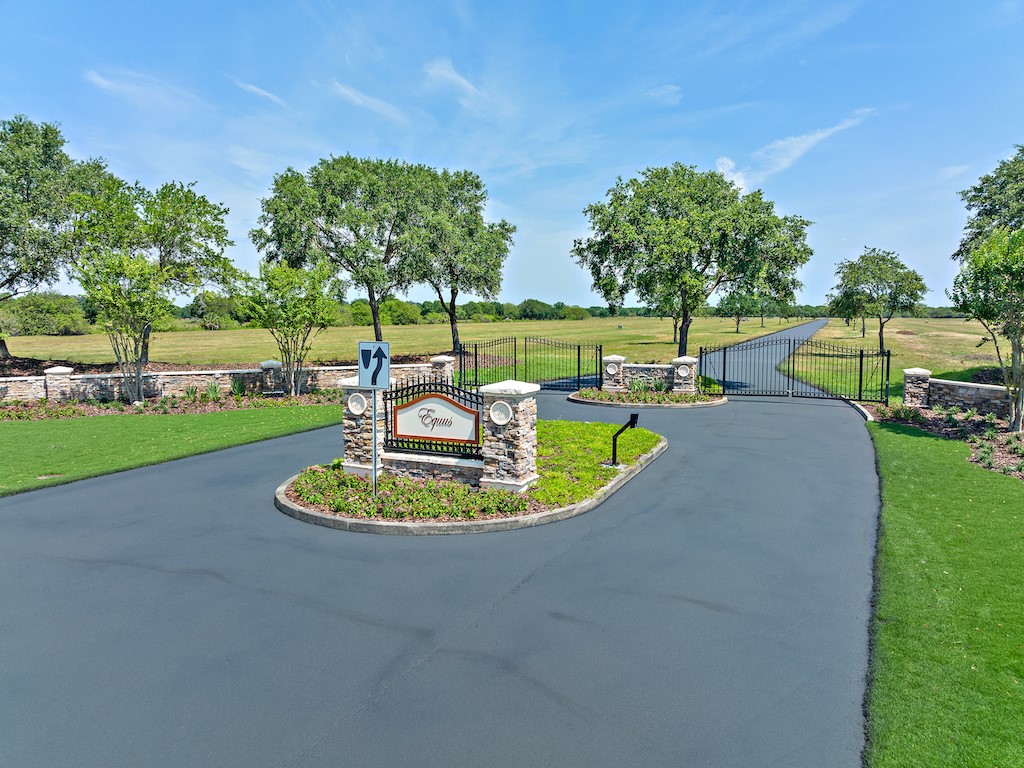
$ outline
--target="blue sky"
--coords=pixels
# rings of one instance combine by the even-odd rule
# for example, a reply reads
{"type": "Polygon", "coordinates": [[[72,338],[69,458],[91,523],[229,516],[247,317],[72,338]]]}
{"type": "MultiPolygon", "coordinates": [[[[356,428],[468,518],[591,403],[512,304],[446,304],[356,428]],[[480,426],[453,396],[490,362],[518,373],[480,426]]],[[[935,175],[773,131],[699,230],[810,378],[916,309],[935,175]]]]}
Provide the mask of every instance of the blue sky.
{"type": "MultiPolygon", "coordinates": [[[[290,166],[305,170],[322,157],[348,153],[474,170],[490,189],[489,217],[507,219],[519,228],[505,272],[502,299],[599,304],[586,275],[569,257],[573,240],[588,234],[583,207],[602,198],[618,177],[675,161],[724,172],[747,189],[761,188],[782,213],[797,213],[815,222],[808,235],[815,254],[802,272],[804,302],[819,303],[834,282],[835,262],[859,255],[865,245],[896,251],[927,280],[930,304],[943,304],[957,267],[949,260],[966,218],[958,194],[1024,143],[1024,1],[960,2],[595,3],[343,2],[16,2],[4,0],[0,14],[0,114],[61,123],[73,156],[105,156],[113,172],[151,187],[170,180],[197,181],[200,193],[229,206],[234,261],[251,272],[259,256],[247,238],[274,174],[290,166]]],[[[422,287],[409,293],[416,301],[431,297],[422,287]]]]}

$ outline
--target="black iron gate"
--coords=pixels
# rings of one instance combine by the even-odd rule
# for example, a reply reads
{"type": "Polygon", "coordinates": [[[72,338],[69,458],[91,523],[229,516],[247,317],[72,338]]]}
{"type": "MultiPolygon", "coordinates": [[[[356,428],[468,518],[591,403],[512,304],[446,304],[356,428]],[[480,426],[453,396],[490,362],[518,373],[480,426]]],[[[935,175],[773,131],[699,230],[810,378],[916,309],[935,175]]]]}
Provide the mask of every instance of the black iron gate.
{"type": "Polygon", "coordinates": [[[767,338],[730,346],[701,347],[699,370],[705,391],[730,395],[757,395],[844,399],[860,401],[889,403],[890,353],[845,346],[813,339],[767,338]]]}
{"type": "Polygon", "coordinates": [[[385,434],[384,439],[384,449],[391,451],[410,451],[420,453],[434,453],[465,458],[481,458],[481,447],[479,442],[453,442],[449,440],[436,440],[401,437],[395,434],[395,421],[393,416],[396,409],[431,395],[440,395],[456,402],[465,408],[481,412],[484,398],[479,393],[443,382],[427,380],[407,384],[401,387],[387,390],[383,392],[385,434]]]}
{"type": "Polygon", "coordinates": [[[516,379],[536,383],[547,389],[574,391],[587,387],[601,387],[603,380],[602,345],[582,345],[540,338],[526,338],[521,341],[511,336],[486,342],[459,344],[457,380],[462,387],[475,387],[510,379],[516,379]]]}

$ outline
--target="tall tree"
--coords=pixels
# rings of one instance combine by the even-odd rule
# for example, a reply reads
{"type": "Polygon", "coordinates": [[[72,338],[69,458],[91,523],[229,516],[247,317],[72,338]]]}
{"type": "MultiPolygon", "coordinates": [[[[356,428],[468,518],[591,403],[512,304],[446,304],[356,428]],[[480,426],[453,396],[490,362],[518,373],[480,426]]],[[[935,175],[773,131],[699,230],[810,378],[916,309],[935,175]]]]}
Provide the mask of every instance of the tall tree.
{"type": "Polygon", "coordinates": [[[807,220],[796,216],[779,217],[759,190],[745,195],[719,172],[697,172],[695,168],[676,163],[668,167],[645,169],[639,178],[623,181],[620,177],[603,202],[592,204],[585,209],[593,234],[586,240],[576,240],[572,253],[579,264],[590,271],[594,288],[611,305],[620,306],[627,292],[635,291],[640,300],[658,312],[674,307],[673,317],[679,317],[678,355],[686,354],[689,329],[694,312],[716,291],[761,276],[770,281],[791,278],[812,254],[806,243],[807,220]]]}
{"type": "Polygon", "coordinates": [[[739,334],[741,320],[758,312],[760,307],[760,302],[756,294],[743,286],[737,286],[718,301],[717,314],[722,317],[727,317],[733,319],[735,323],[735,332],[739,334]]]}
{"type": "Polygon", "coordinates": [[[294,267],[314,263],[321,257],[327,258],[348,280],[366,290],[377,341],[383,340],[379,307],[386,296],[406,290],[412,283],[423,242],[423,215],[436,174],[429,168],[393,160],[361,159],[347,155],[322,160],[304,175],[290,167],[274,178],[271,196],[263,199],[259,225],[249,233],[253,242],[271,261],[284,261],[294,267]]]}
{"type": "MultiPolygon", "coordinates": [[[[76,163],[64,151],[65,140],[58,126],[48,123],[36,123],[19,114],[12,119],[0,121],[0,302],[55,281],[66,261],[67,247],[66,236],[73,216],[69,198],[88,171],[100,166],[98,161],[76,163]]],[[[0,359],[9,357],[7,346],[0,332],[0,359]]]]}
{"type": "Polygon", "coordinates": [[[982,176],[976,185],[960,193],[969,213],[960,246],[953,255],[954,259],[965,260],[972,251],[996,229],[1003,228],[1014,230],[1024,228],[1024,145],[1017,145],[1016,155],[1000,162],[992,173],[982,176]]]}
{"type": "Polygon", "coordinates": [[[477,174],[469,171],[450,172],[445,170],[436,176],[432,190],[423,212],[422,243],[417,250],[419,257],[414,278],[431,286],[449,319],[453,350],[457,351],[460,344],[456,302],[462,292],[471,293],[489,300],[495,299],[500,291],[503,265],[508,255],[516,227],[504,220],[494,223],[484,221],[483,210],[487,201],[487,189],[477,174]]]}
{"type": "Polygon", "coordinates": [[[858,298],[862,303],[864,314],[877,318],[879,323],[879,352],[885,352],[884,327],[895,314],[914,314],[920,310],[920,303],[927,289],[923,279],[919,273],[907,267],[894,252],[865,247],[864,253],[856,260],[844,260],[838,264],[835,274],[839,281],[833,290],[835,295],[841,296],[845,294],[858,298]]]}
{"type": "Polygon", "coordinates": [[[1024,409],[1024,230],[1011,231],[1006,228],[998,228],[968,253],[955,280],[953,290],[947,293],[957,308],[968,316],[981,321],[994,345],[1011,404],[1011,431],[1021,432],[1024,409]],[[999,334],[1010,341],[1010,359],[1005,360],[999,345],[999,334]]]}

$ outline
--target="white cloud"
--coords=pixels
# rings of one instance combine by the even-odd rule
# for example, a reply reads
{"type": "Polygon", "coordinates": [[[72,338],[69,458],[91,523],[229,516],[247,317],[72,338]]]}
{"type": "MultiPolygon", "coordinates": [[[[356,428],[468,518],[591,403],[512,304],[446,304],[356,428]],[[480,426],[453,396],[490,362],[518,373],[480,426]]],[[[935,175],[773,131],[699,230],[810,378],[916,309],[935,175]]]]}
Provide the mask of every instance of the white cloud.
{"type": "Polygon", "coordinates": [[[682,97],[681,89],[677,85],[671,84],[666,84],[658,86],[647,91],[645,95],[657,102],[669,106],[675,106],[681,101],[682,97]]]}
{"type": "Polygon", "coordinates": [[[450,59],[440,58],[429,62],[425,67],[426,75],[432,80],[444,83],[452,84],[469,96],[479,96],[482,92],[464,77],[456,71],[450,59]]]}
{"type": "Polygon", "coordinates": [[[807,133],[775,140],[755,151],[752,156],[759,161],[756,168],[746,168],[738,170],[734,161],[727,157],[718,158],[717,169],[743,189],[760,182],[772,175],[786,170],[816,146],[835,134],[861,124],[866,119],[875,113],[874,109],[866,108],[855,110],[851,116],[832,126],[807,133]]]}
{"type": "Polygon", "coordinates": [[[235,80],[235,83],[237,87],[247,92],[266,99],[282,107],[287,107],[286,102],[278,96],[253,84],[243,82],[235,80]]]}
{"type": "Polygon", "coordinates": [[[406,123],[407,119],[402,111],[388,102],[375,98],[334,80],[332,84],[332,90],[338,95],[356,105],[374,112],[388,119],[398,123],[406,123]]]}
{"type": "Polygon", "coordinates": [[[90,69],[83,74],[84,79],[94,86],[128,102],[142,109],[178,112],[188,111],[200,103],[199,98],[185,89],[172,85],[150,75],[132,71],[119,71],[116,75],[106,76],[90,69]]]}
{"type": "Polygon", "coordinates": [[[951,180],[961,175],[970,169],[970,165],[953,165],[940,169],[939,174],[940,178],[944,180],[951,180]]]}

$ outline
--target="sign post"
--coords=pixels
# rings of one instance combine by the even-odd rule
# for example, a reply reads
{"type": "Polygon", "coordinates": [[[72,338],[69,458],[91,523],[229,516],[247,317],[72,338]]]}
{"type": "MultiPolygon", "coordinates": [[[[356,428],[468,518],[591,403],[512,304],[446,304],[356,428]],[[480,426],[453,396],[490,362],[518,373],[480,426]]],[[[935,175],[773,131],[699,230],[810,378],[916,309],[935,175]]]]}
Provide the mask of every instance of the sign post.
{"type": "MultiPolygon", "coordinates": [[[[358,383],[361,388],[369,388],[374,390],[387,389],[390,385],[390,357],[389,342],[359,342],[357,362],[358,372],[358,383]]],[[[372,423],[373,427],[372,442],[372,481],[374,499],[377,495],[378,462],[377,449],[377,397],[374,391],[372,406],[372,423]]]]}

